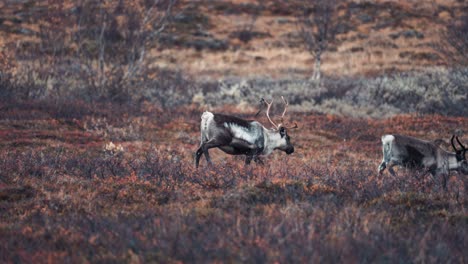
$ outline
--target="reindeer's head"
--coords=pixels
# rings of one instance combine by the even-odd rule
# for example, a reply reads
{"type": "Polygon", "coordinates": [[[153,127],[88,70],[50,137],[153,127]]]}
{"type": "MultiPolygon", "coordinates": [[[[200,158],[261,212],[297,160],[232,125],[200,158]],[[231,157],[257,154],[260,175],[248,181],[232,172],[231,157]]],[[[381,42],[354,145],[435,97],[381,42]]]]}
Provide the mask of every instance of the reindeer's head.
{"type": "Polygon", "coordinates": [[[467,150],[463,144],[462,144],[458,138],[458,136],[453,135],[451,139],[451,143],[454,150],[456,154],[456,157],[459,168],[459,171],[464,174],[468,174],[468,162],[466,158],[466,154],[467,150]],[[460,145],[461,149],[457,149],[454,143],[454,139],[456,139],[457,143],[460,145]]]}
{"type": "Polygon", "coordinates": [[[280,127],[279,129],[279,133],[281,137],[284,141],[284,144],[280,145],[281,146],[277,148],[287,153],[288,155],[293,153],[294,151],[294,146],[291,144],[289,135],[287,133],[287,128],[283,127],[280,127]]]}
{"type": "Polygon", "coordinates": [[[294,126],[287,126],[283,124],[284,116],[287,110],[288,104],[288,102],[282,96],[282,99],[285,105],[285,107],[281,117],[281,123],[277,124],[271,119],[269,113],[273,100],[270,102],[268,102],[262,98],[262,101],[267,105],[267,109],[266,114],[268,119],[273,126],[274,127],[273,129],[274,133],[278,135],[278,143],[276,149],[282,150],[283,151],[287,153],[285,154],[292,154],[294,151],[294,146],[291,144],[289,135],[288,134],[288,130],[291,129],[298,128],[297,124],[295,123],[294,122],[294,126]]]}

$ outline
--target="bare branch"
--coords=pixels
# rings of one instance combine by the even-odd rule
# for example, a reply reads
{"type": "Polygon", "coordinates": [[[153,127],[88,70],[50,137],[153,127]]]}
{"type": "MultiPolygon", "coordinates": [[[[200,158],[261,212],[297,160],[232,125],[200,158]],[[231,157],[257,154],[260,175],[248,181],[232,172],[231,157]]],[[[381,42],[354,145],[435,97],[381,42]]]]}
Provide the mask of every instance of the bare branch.
{"type": "Polygon", "coordinates": [[[335,41],[338,25],[337,12],[340,1],[338,0],[314,0],[305,2],[303,15],[299,18],[297,23],[299,35],[307,50],[311,55],[315,57],[314,75],[314,79],[320,79],[320,68],[322,55],[329,47],[329,45],[335,41]]]}

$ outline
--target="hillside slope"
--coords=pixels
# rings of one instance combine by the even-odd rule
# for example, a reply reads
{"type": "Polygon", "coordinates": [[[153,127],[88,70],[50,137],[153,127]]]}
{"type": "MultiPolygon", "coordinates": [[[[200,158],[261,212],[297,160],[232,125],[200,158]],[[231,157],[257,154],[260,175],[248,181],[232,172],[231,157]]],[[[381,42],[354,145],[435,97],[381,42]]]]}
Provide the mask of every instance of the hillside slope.
{"type": "MultiPolygon", "coordinates": [[[[158,41],[152,44],[152,48],[148,53],[152,66],[181,70],[202,78],[219,78],[229,76],[284,78],[309,76],[312,72],[313,58],[305,49],[298,35],[297,17],[303,13],[303,1],[255,1],[251,0],[217,1],[200,0],[202,1],[179,1],[174,8],[173,17],[171,25],[158,41]]],[[[340,21],[341,28],[334,44],[324,56],[322,68],[326,74],[343,75],[367,75],[419,69],[444,64],[443,57],[432,49],[433,45],[440,42],[441,34],[451,21],[467,10],[466,4],[462,1],[443,0],[431,1],[408,1],[349,1],[338,11],[348,13],[346,21],[340,21]]],[[[5,60],[15,60],[14,54],[19,49],[33,46],[41,32],[57,30],[60,26],[67,27],[64,31],[74,31],[72,12],[76,12],[77,4],[71,1],[6,1],[0,4],[0,48],[5,60]],[[55,24],[46,19],[60,12],[64,13],[55,24]]]]}

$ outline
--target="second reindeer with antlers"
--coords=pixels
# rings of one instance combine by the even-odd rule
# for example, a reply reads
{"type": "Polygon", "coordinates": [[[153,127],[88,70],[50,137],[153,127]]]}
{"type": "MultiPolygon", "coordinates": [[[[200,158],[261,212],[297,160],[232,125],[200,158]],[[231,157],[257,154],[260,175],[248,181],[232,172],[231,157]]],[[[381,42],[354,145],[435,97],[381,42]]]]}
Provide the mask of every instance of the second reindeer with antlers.
{"type": "Polygon", "coordinates": [[[446,190],[447,179],[450,171],[458,171],[468,176],[468,162],[466,158],[466,153],[468,149],[460,142],[459,138],[453,135],[450,141],[455,152],[448,152],[435,145],[431,142],[407,136],[395,134],[382,135],[382,143],[383,159],[378,169],[379,175],[387,168],[392,175],[396,175],[393,169],[394,166],[401,166],[416,170],[424,170],[430,173],[433,177],[442,176],[442,187],[446,190]],[[457,148],[454,142],[455,138],[460,148],[457,148]]]}
{"type": "Polygon", "coordinates": [[[281,123],[277,124],[270,118],[270,110],[273,100],[269,103],[262,99],[268,106],[266,114],[268,119],[274,128],[270,129],[266,128],[260,123],[256,121],[246,120],[230,115],[217,114],[207,111],[202,114],[201,119],[201,140],[200,145],[195,154],[195,166],[198,167],[201,156],[204,154],[207,162],[211,164],[211,160],[208,150],[212,148],[218,148],[228,154],[235,155],[246,155],[245,164],[248,165],[253,160],[258,163],[262,163],[259,156],[271,154],[276,149],[286,152],[286,154],[290,154],[294,152],[294,147],[291,143],[287,130],[293,128],[297,128],[297,124],[290,127],[283,125],[284,116],[287,110],[288,104],[286,100],[282,98],[285,105],[281,118],[281,123]]]}

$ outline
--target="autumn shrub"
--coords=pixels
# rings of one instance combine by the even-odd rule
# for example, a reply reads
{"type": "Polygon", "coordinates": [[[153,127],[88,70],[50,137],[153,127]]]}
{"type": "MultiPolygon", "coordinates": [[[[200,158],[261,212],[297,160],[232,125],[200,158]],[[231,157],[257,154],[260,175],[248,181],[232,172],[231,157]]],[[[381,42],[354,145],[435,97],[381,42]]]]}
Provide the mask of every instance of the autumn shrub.
{"type": "Polygon", "coordinates": [[[45,255],[57,261],[76,261],[83,258],[89,261],[197,261],[201,262],[222,261],[296,262],[313,261],[342,262],[351,259],[362,262],[434,260],[438,262],[447,260],[456,262],[464,257],[465,224],[460,212],[466,202],[463,191],[460,198],[455,197],[454,184],[449,185],[449,193],[441,192],[427,175],[399,170],[397,176],[377,175],[374,162],[345,158],[302,162],[293,159],[285,163],[276,154],[267,161],[268,166],[244,166],[241,159],[228,160],[194,170],[185,148],[156,146],[128,149],[108,143],[108,147],[89,147],[85,149],[55,148],[51,147],[31,149],[3,149],[0,153],[0,184],[27,186],[27,190],[2,188],[0,194],[0,204],[5,212],[0,218],[9,228],[0,230],[1,260],[38,261],[45,255]]]}
{"type": "Polygon", "coordinates": [[[462,107],[467,101],[466,95],[465,74],[460,74],[459,70],[446,71],[441,69],[418,73],[407,73],[397,74],[393,76],[378,78],[374,82],[366,83],[353,93],[348,96],[356,105],[371,105],[376,107],[382,104],[387,104],[396,108],[402,113],[420,113],[467,116],[466,108],[462,107]]]}
{"type": "Polygon", "coordinates": [[[178,151],[170,151],[170,159],[166,156],[167,154],[155,148],[143,152],[138,158],[134,159],[131,165],[132,167],[140,178],[153,181],[159,184],[174,188],[174,187],[187,181],[189,179],[187,168],[179,163],[183,154],[178,151]]]}
{"type": "Polygon", "coordinates": [[[20,181],[32,178],[35,178],[47,180],[54,180],[54,176],[58,174],[62,174],[66,172],[72,175],[91,178],[96,169],[91,163],[96,159],[89,158],[87,161],[85,156],[81,156],[62,148],[57,149],[51,148],[39,150],[29,149],[31,150],[14,149],[9,151],[1,152],[4,157],[2,164],[2,171],[9,179],[16,179],[20,181]],[[85,161],[88,163],[79,163],[85,161]]]}
{"type": "Polygon", "coordinates": [[[195,101],[207,105],[236,104],[256,107],[260,98],[276,98],[283,96],[288,99],[292,109],[299,111],[311,111],[357,117],[375,117],[380,118],[405,113],[438,114],[445,115],[466,116],[468,112],[464,106],[467,102],[466,93],[466,75],[463,69],[456,69],[446,70],[437,68],[419,72],[398,73],[373,77],[325,77],[321,82],[313,82],[302,80],[243,80],[236,79],[228,80],[218,83],[216,90],[211,89],[207,92],[197,92],[195,101]]]}
{"type": "MultiPolygon", "coordinates": [[[[162,109],[174,109],[193,104],[204,108],[232,105],[244,110],[261,109],[260,98],[275,99],[279,102],[279,97],[284,96],[290,104],[290,111],[302,112],[309,111],[355,117],[367,117],[382,118],[405,113],[434,114],[457,116],[464,116],[468,114],[466,108],[466,74],[464,69],[454,69],[448,70],[432,69],[421,72],[398,73],[373,77],[326,77],[320,82],[301,80],[233,79],[223,80],[216,83],[199,82],[182,72],[159,69],[142,69],[131,82],[110,81],[101,85],[92,85],[87,77],[70,69],[71,74],[65,75],[60,74],[64,67],[73,67],[59,64],[48,68],[46,73],[39,73],[45,69],[36,69],[32,66],[14,76],[7,77],[1,86],[4,91],[3,101],[22,102],[33,101],[56,107],[58,116],[73,117],[86,114],[85,104],[77,105],[79,101],[93,105],[115,105],[115,112],[121,109],[138,112],[144,104],[152,104],[162,109]]],[[[272,111],[276,113],[280,111],[276,103],[272,111]]]]}
{"type": "Polygon", "coordinates": [[[185,104],[191,100],[188,78],[180,73],[152,68],[146,54],[148,50],[157,45],[160,35],[170,27],[174,0],[153,2],[143,1],[123,1],[112,3],[101,3],[89,1],[83,1],[70,6],[64,5],[59,1],[48,2],[42,1],[22,7],[29,11],[24,13],[25,19],[39,25],[35,33],[37,41],[25,41],[15,49],[12,56],[15,60],[14,66],[0,68],[1,76],[0,88],[4,99],[19,101],[40,100],[67,103],[76,100],[95,103],[109,102],[134,105],[146,100],[153,101],[164,106],[185,104]],[[41,10],[45,7],[50,11],[45,14],[41,10]]]}
{"type": "MultiPolygon", "coordinates": [[[[463,230],[460,224],[434,224],[426,226],[411,223],[411,229],[403,236],[389,227],[388,213],[368,211],[354,207],[342,208],[338,205],[331,205],[326,208],[304,204],[290,204],[283,208],[274,205],[260,215],[253,210],[247,215],[240,214],[236,211],[214,212],[201,212],[195,209],[188,209],[186,213],[176,216],[169,211],[163,211],[164,216],[157,213],[149,213],[133,216],[122,214],[114,218],[91,216],[85,218],[69,216],[52,220],[39,214],[31,218],[35,227],[44,226],[34,240],[26,239],[21,242],[21,248],[30,252],[61,252],[53,259],[68,260],[77,260],[80,256],[73,254],[72,249],[80,248],[80,252],[86,252],[81,256],[91,261],[128,261],[132,260],[165,262],[170,260],[203,262],[218,261],[250,261],[267,262],[271,261],[288,262],[321,261],[327,262],[357,260],[363,262],[433,260],[438,261],[450,260],[455,262],[463,257],[463,230]]],[[[16,258],[22,260],[37,260],[39,256],[18,251],[5,251],[3,258],[9,259],[16,258]]],[[[22,233],[15,230],[8,230],[13,242],[1,245],[4,250],[12,248],[15,242],[28,236],[27,232],[22,233]]]]}

